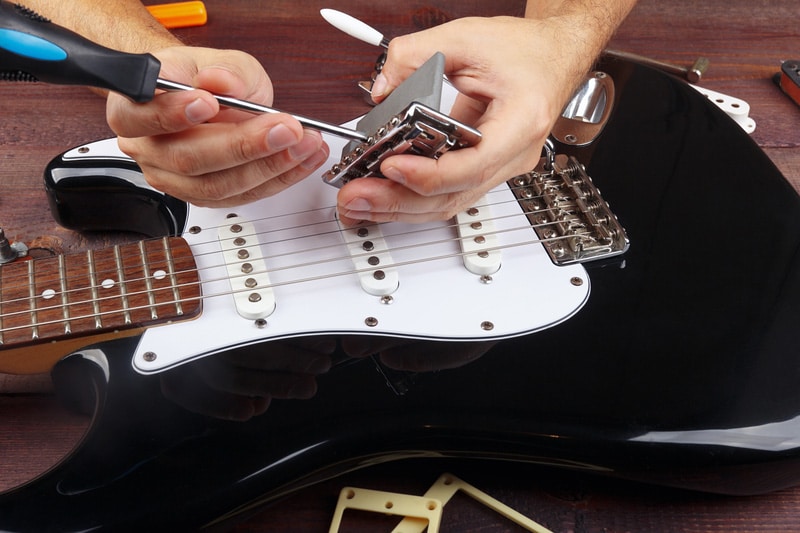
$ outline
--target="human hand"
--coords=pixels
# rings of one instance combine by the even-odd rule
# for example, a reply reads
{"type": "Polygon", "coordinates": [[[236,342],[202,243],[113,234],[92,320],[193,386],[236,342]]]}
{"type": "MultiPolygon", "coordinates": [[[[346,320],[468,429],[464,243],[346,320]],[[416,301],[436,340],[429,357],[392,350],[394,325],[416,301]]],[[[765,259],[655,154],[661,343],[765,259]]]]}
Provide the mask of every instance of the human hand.
{"type": "Polygon", "coordinates": [[[329,150],[319,132],[304,129],[297,120],[286,114],[253,115],[245,112],[221,108],[210,92],[270,105],[273,97],[271,81],[256,59],[246,53],[176,45],[153,54],[162,62],[162,77],[204,89],[200,90],[159,94],[150,102],[139,105],[119,95],[110,94],[107,103],[107,121],[119,138],[120,149],[137,161],[150,185],[166,193],[199,206],[227,206],[245,203],[274,194],[301,180],[327,160],[329,150]]]}
{"type": "Polygon", "coordinates": [[[227,420],[246,421],[267,411],[272,399],[309,399],[317,393],[316,377],[330,370],[332,363],[332,355],[336,347],[336,339],[324,337],[311,337],[265,343],[206,357],[161,374],[161,389],[166,398],[192,412],[227,420]]]}
{"type": "Polygon", "coordinates": [[[388,337],[362,336],[345,336],[340,339],[340,345],[345,354],[356,359],[376,355],[384,365],[395,370],[410,372],[428,372],[458,368],[475,361],[481,357],[495,345],[497,341],[454,342],[436,341],[425,341],[388,337]]]}
{"type": "Polygon", "coordinates": [[[410,155],[388,157],[381,165],[381,173],[389,179],[365,178],[350,181],[338,194],[338,207],[341,220],[349,226],[365,220],[377,222],[395,221],[418,222],[449,218],[470,205],[490,189],[513,176],[529,171],[539,160],[542,145],[582,75],[581,66],[572,65],[568,60],[574,55],[554,19],[535,20],[510,17],[458,19],[426,31],[395,38],[391,41],[384,67],[373,86],[373,99],[378,103],[435,52],[440,50],[446,57],[445,73],[460,93],[450,114],[453,118],[476,127],[484,137],[476,146],[448,152],[437,160],[410,155]]]}

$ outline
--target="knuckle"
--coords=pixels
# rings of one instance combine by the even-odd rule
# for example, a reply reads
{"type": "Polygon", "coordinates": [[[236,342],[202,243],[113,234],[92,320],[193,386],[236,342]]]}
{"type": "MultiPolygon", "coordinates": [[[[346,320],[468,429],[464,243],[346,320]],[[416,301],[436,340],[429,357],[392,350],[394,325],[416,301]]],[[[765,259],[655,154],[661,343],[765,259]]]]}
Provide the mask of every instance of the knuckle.
{"type": "Polygon", "coordinates": [[[183,150],[176,148],[170,146],[165,156],[165,161],[169,168],[177,174],[184,176],[194,176],[202,173],[202,166],[199,153],[191,150],[183,150]]]}
{"type": "Polygon", "coordinates": [[[231,139],[230,146],[230,151],[237,162],[243,163],[251,161],[258,158],[261,154],[259,148],[254,145],[247,136],[242,135],[238,135],[231,139]]]}
{"type": "Polygon", "coordinates": [[[227,180],[214,176],[208,176],[197,180],[197,185],[196,183],[194,194],[206,202],[217,202],[225,199],[229,196],[230,192],[226,184],[227,180]]]}

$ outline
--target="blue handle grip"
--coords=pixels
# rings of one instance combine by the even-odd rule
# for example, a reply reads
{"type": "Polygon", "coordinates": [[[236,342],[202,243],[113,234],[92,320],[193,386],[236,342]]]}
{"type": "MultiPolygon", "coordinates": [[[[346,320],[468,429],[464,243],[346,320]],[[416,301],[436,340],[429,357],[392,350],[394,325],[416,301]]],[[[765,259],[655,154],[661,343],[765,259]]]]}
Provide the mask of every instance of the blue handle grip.
{"type": "Polygon", "coordinates": [[[25,8],[0,0],[0,79],[23,79],[63,85],[80,85],[105,89],[122,94],[138,102],[145,102],[153,99],[160,70],[160,62],[151,54],[132,54],[116,51],[96,44],[71,31],[50,22],[25,8]]]}

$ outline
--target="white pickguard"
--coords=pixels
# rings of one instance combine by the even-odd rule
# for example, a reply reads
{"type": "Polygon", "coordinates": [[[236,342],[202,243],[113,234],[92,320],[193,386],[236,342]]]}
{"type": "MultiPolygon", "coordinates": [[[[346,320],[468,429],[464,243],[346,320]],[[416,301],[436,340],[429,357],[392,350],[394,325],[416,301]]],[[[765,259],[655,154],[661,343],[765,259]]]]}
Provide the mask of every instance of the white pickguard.
{"type": "Polygon", "coordinates": [[[399,276],[399,285],[388,304],[379,296],[369,294],[362,288],[337,223],[334,210],[336,191],[314,175],[277,196],[235,209],[208,209],[191,207],[188,225],[203,228],[199,233],[183,235],[194,251],[203,284],[203,313],[198,319],[147,329],[133,357],[136,369],[145,373],[156,372],[205,355],[261,341],[307,335],[349,333],[447,340],[485,340],[516,336],[555,325],[573,315],[589,297],[589,281],[583,266],[557,267],[550,260],[506,184],[489,193],[503,264],[488,284],[465,268],[457,240],[458,234],[451,222],[416,225],[393,223],[381,226],[399,276]],[[226,216],[233,212],[252,222],[260,235],[261,247],[275,297],[275,308],[262,327],[237,313],[216,229],[228,222],[226,216]],[[481,326],[488,321],[494,326],[490,331],[481,326]],[[584,281],[580,286],[572,282],[577,277],[584,281]]]}
{"type": "Polygon", "coordinates": [[[233,209],[190,208],[185,238],[193,250],[202,281],[203,311],[197,319],[154,327],[144,333],[134,355],[133,364],[140,373],[154,373],[228,349],[276,339],[323,334],[353,334],[393,336],[434,340],[467,341],[499,339],[522,335],[556,325],[574,315],[588,299],[591,284],[582,265],[554,266],[506,184],[487,193],[494,229],[491,243],[500,248],[501,266],[488,282],[465,268],[454,221],[415,225],[396,223],[380,225],[393,264],[380,267],[395,270],[400,284],[388,297],[369,293],[362,287],[335,216],[336,189],[323,183],[320,175],[337,161],[345,140],[326,135],[333,156],[315,174],[278,195],[233,209]],[[260,242],[260,260],[266,267],[275,309],[262,320],[244,317],[237,312],[218,228],[230,226],[232,213],[251,224],[260,242]]]}
{"type": "Polygon", "coordinates": [[[203,313],[198,319],[147,329],[134,355],[134,367],[145,374],[160,371],[193,359],[235,347],[273,339],[320,334],[363,334],[446,340],[484,340],[511,337],[553,326],[574,314],[589,297],[589,280],[582,266],[557,267],[550,260],[506,184],[488,193],[502,265],[489,284],[465,268],[460,251],[457,229],[450,221],[417,225],[394,223],[381,226],[399,277],[399,287],[391,295],[391,303],[362,289],[335,216],[335,189],[323,183],[318,176],[312,176],[279,195],[234,209],[190,208],[188,227],[200,227],[201,232],[184,234],[194,253],[203,283],[203,313]],[[230,223],[227,215],[233,213],[253,224],[259,236],[263,261],[267,266],[275,300],[274,310],[263,324],[240,315],[236,309],[216,228],[230,223]],[[579,278],[584,283],[575,285],[573,278],[579,278]]]}

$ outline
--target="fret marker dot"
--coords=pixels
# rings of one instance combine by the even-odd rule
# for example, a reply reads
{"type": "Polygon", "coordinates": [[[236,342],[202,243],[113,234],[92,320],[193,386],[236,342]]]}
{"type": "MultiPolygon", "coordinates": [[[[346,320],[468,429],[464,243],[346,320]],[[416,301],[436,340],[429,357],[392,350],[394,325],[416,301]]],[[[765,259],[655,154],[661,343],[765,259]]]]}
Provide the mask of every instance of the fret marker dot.
{"type": "Polygon", "coordinates": [[[153,278],[157,280],[161,280],[165,278],[167,273],[163,270],[156,270],[153,274],[153,278]]]}
{"type": "Polygon", "coordinates": [[[108,289],[113,288],[115,284],[114,280],[110,279],[104,279],[106,280],[102,281],[101,285],[104,289],[108,289]]]}
{"type": "Polygon", "coordinates": [[[47,289],[42,292],[42,298],[46,300],[49,299],[53,298],[55,295],[55,290],[51,289],[47,289]]]}

